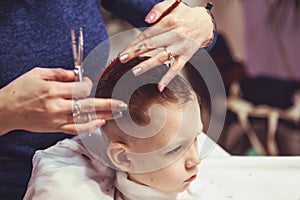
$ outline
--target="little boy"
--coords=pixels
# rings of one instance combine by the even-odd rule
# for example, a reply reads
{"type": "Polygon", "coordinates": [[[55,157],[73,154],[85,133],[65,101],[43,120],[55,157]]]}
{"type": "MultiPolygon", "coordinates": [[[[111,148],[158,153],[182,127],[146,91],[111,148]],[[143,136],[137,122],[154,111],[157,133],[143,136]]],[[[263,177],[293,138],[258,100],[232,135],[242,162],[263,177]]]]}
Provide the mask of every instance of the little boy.
{"type": "Polygon", "coordinates": [[[123,117],[106,122],[98,133],[102,140],[101,145],[95,144],[101,153],[91,150],[95,145],[94,140],[88,138],[98,137],[96,133],[90,136],[86,135],[65,140],[48,149],[37,152],[33,160],[33,170],[31,179],[24,199],[118,199],[123,200],[168,199],[220,199],[211,187],[197,179],[197,167],[200,163],[197,137],[202,131],[202,125],[197,95],[193,91],[189,84],[180,76],[176,76],[163,92],[158,91],[157,84],[167,69],[166,65],[158,66],[137,77],[132,76],[131,68],[148,58],[141,57],[124,64],[115,61],[112,67],[102,75],[97,88],[96,97],[121,99],[128,103],[128,111],[123,112],[123,117]]]}

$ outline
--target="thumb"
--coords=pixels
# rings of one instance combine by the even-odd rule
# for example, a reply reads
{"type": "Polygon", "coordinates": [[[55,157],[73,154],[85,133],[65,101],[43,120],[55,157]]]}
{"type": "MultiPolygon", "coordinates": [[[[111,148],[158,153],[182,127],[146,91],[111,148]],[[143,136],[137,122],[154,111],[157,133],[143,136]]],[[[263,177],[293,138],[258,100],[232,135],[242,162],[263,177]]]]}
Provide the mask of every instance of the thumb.
{"type": "Polygon", "coordinates": [[[43,80],[52,81],[59,81],[63,82],[74,81],[76,78],[76,76],[73,70],[67,70],[60,68],[36,68],[37,72],[43,80]]]}
{"type": "Polygon", "coordinates": [[[155,5],[149,12],[145,18],[145,22],[150,23],[148,24],[153,24],[157,22],[163,17],[174,9],[181,1],[182,0],[165,0],[155,5]]]}

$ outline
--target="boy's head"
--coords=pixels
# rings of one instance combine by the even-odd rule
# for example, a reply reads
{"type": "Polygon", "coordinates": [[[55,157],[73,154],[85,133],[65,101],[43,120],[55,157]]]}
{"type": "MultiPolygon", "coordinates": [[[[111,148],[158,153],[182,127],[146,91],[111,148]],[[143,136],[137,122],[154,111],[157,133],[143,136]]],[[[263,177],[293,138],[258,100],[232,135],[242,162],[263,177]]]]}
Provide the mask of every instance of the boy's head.
{"type": "Polygon", "coordinates": [[[107,151],[108,156],[113,164],[119,169],[128,173],[130,179],[136,182],[161,190],[171,192],[179,192],[184,190],[195,177],[200,160],[197,147],[196,137],[202,130],[202,125],[200,117],[200,110],[197,97],[190,86],[185,79],[180,76],[176,76],[169,84],[161,94],[157,88],[157,84],[168,69],[166,65],[158,66],[137,77],[133,76],[131,69],[139,63],[147,59],[146,57],[139,57],[124,64],[117,62],[114,65],[107,73],[103,75],[98,84],[96,93],[96,97],[121,99],[128,104],[128,111],[123,112],[123,117],[109,121],[102,127],[102,130],[110,142],[107,151]]]}

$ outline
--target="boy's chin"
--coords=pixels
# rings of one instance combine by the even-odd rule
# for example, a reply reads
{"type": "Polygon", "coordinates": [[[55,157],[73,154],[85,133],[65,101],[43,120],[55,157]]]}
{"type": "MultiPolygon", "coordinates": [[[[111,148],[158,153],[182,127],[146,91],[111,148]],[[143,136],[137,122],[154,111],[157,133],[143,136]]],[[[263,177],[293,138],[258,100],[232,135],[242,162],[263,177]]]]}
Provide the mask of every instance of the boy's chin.
{"type": "Polygon", "coordinates": [[[171,193],[179,193],[183,192],[187,190],[190,184],[191,183],[187,183],[187,184],[183,186],[180,188],[172,190],[170,189],[171,190],[167,190],[165,189],[166,190],[162,190],[160,191],[171,193]]]}

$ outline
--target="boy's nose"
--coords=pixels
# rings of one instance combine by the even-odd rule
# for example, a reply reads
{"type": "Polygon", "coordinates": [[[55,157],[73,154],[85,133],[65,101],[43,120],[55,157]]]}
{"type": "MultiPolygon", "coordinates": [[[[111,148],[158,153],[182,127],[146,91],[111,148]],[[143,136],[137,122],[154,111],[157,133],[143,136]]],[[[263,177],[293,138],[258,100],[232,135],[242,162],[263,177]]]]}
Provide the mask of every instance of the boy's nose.
{"type": "Polygon", "coordinates": [[[187,169],[192,168],[200,164],[201,161],[200,156],[198,150],[197,143],[193,143],[186,153],[186,157],[185,166],[187,169]]]}

